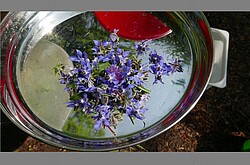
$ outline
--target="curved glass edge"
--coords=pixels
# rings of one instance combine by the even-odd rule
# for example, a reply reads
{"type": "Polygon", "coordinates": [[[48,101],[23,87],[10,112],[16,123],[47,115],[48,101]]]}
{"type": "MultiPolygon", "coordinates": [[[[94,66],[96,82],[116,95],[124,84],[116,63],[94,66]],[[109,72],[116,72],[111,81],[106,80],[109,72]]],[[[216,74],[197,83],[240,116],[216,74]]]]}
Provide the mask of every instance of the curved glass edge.
{"type": "MultiPolygon", "coordinates": [[[[47,143],[54,145],[58,147],[66,148],[74,150],[92,151],[97,150],[110,150],[117,149],[134,145],[150,139],[156,136],[172,127],[176,123],[184,117],[195,105],[205,90],[206,85],[208,84],[208,80],[211,74],[211,70],[201,66],[213,66],[209,63],[212,57],[207,54],[208,62],[200,55],[197,60],[200,68],[196,68],[198,72],[193,75],[195,85],[189,87],[189,96],[192,96],[192,100],[189,100],[186,104],[189,104],[188,108],[182,109],[182,112],[177,115],[172,112],[169,117],[162,121],[157,123],[153,127],[148,129],[141,133],[124,138],[120,138],[118,143],[114,144],[113,141],[109,142],[105,141],[91,142],[90,141],[84,142],[80,142],[72,141],[69,139],[62,139],[66,137],[54,135],[50,132],[44,132],[38,128],[34,128],[33,123],[29,123],[23,124],[24,121],[28,122],[27,117],[20,116],[20,114],[13,115],[13,111],[21,111],[19,110],[13,110],[11,111],[6,109],[7,107],[2,105],[3,111],[12,121],[14,123],[21,129],[31,135],[47,143]],[[205,69],[206,75],[202,77],[201,73],[205,69]],[[202,80],[202,78],[207,78],[207,81],[202,80]],[[17,120],[18,116],[22,120],[17,120]]],[[[4,84],[5,86],[1,88],[2,99],[1,100],[1,104],[7,104],[2,101],[3,97],[5,101],[10,101],[6,99],[6,94],[10,91],[6,88],[9,84],[5,82],[4,84]]],[[[1,29],[5,22],[12,17],[16,16],[17,13],[9,13],[3,21],[2,20],[1,29]]],[[[201,13],[196,13],[196,18],[198,14],[199,14],[200,18],[205,21],[208,28],[209,26],[205,18],[201,13]]],[[[177,19],[181,19],[177,17],[182,17],[186,14],[181,12],[182,16],[178,15],[180,13],[175,13],[177,19]]],[[[34,12],[30,15],[35,15],[38,14],[34,12]]],[[[191,18],[186,18],[185,22],[186,21],[191,18]]],[[[15,103],[11,103],[13,107],[15,103]]],[[[1,59],[1,65],[2,63],[2,57],[1,59]]],[[[8,105],[8,109],[11,107],[8,105]]],[[[192,26],[197,26],[196,24],[192,26]]],[[[2,80],[2,74],[1,77],[2,80]]]]}

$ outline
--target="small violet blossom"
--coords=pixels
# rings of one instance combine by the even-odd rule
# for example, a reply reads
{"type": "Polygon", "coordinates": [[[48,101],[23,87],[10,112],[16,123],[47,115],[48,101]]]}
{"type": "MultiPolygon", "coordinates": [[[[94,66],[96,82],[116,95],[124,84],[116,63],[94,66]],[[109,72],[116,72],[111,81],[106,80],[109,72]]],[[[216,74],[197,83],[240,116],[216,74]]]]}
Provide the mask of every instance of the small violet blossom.
{"type": "Polygon", "coordinates": [[[148,43],[149,43],[153,40],[149,39],[151,40],[145,40],[138,44],[135,44],[135,48],[136,48],[137,55],[141,55],[145,53],[147,53],[145,52],[150,50],[149,46],[148,48],[148,43]]]}
{"type": "Polygon", "coordinates": [[[126,114],[130,117],[135,117],[141,120],[144,120],[145,118],[145,112],[149,109],[142,107],[138,102],[133,105],[129,104],[131,105],[127,105],[126,110],[126,114]]]}

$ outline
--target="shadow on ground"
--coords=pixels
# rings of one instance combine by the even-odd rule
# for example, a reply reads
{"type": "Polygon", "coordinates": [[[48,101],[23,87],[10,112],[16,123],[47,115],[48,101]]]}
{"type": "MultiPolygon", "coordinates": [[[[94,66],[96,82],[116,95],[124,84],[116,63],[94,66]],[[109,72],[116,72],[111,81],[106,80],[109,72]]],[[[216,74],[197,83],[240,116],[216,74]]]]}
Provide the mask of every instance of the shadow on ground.
{"type": "Polygon", "coordinates": [[[8,119],[3,113],[4,112],[0,112],[1,114],[1,150],[2,152],[6,152],[13,151],[21,145],[22,145],[24,141],[25,141],[28,136],[26,133],[21,130],[8,119]]]}

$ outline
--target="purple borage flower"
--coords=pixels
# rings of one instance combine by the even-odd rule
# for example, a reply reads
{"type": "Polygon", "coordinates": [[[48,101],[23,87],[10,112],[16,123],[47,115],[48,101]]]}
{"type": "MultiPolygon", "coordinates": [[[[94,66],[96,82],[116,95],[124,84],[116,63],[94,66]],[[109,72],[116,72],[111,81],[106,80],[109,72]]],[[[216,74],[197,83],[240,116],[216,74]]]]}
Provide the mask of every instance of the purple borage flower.
{"type": "Polygon", "coordinates": [[[111,126],[110,125],[110,113],[109,109],[111,109],[107,106],[101,105],[103,106],[99,106],[98,108],[99,112],[97,116],[93,116],[93,119],[97,120],[95,122],[94,129],[98,131],[99,130],[103,127],[103,128],[111,126]],[[104,108],[101,110],[99,109],[104,108]]]}
{"type": "Polygon", "coordinates": [[[135,117],[141,120],[144,120],[145,118],[145,113],[148,109],[141,106],[142,105],[138,102],[134,103],[136,104],[130,104],[126,106],[126,114],[130,117],[132,118],[135,117]]]}
{"type": "Polygon", "coordinates": [[[65,89],[69,94],[70,99],[67,103],[67,106],[75,110],[80,110],[86,114],[91,114],[94,121],[94,130],[98,131],[102,128],[108,128],[115,136],[116,134],[111,127],[116,128],[117,122],[126,114],[131,119],[132,123],[134,119],[145,120],[145,114],[148,109],[144,107],[150,96],[150,91],[144,87],[145,84],[148,79],[148,73],[154,74],[155,78],[153,84],[157,84],[159,80],[163,84],[163,76],[169,75],[169,73],[178,72],[182,71],[181,61],[176,59],[166,63],[161,55],[157,54],[156,50],[149,52],[149,62],[142,64],[140,58],[144,56],[148,53],[150,40],[142,41],[134,45],[135,50],[125,50],[119,47],[119,38],[117,34],[118,30],[115,29],[113,33],[110,34],[108,41],[93,40],[94,45],[92,49],[93,52],[86,52],[76,49],[76,55],[70,56],[69,59],[73,62],[74,66],[67,74],[60,70],[59,75],[61,76],[60,83],[66,85],[65,89]]]}
{"type": "Polygon", "coordinates": [[[78,56],[71,56],[69,57],[72,62],[75,62],[83,64],[81,65],[86,65],[86,63],[89,63],[88,54],[85,52],[82,53],[80,50],[76,49],[77,55],[78,56]]]}
{"type": "Polygon", "coordinates": [[[112,43],[113,48],[116,48],[119,43],[117,42],[119,42],[119,38],[117,34],[117,33],[119,30],[118,29],[114,29],[114,32],[110,34],[110,40],[112,43]]]}
{"type": "Polygon", "coordinates": [[[155,75],[155,79],[153,83],[153,84],[157,84],[158,82],[159,81],[164,84],[163,79],[162,81],[162,76],[165,75],[169,75],[169,71],[170,72],[172,71],[172,67],[169,65],[168,65],[162,61],[159,62],[150,66],[150,70],[151,68],[150,72],[155,75]]]}
{"type": "Polygon", "coordinates": [[[170,62],[168,63],[171,65],[172,69],[172,73],[177,72],[183,72],[183,69],[181,65],[181,60],[177,59],[175,59],[170,62]]]}
{"type": "Polygon", "coordinates": [[[123,78],[122,70],[117,66],[116,65],[112,65],[107,69],[106,70],[106,71],[108,78],[110,82],[115,84],[116,85],[122,82],[123,78]]]}
{"type": "Polygon", "coordinates": [[[62,70],[60,70],[60,76],[61,74],[60,83],[62,84],[66,84],[67,83],[68,75],[62,72],[62,70]]]}
{"type": "Polygon", "coordinates": [[[80,109],[84,112],[88,113],[89,111],[89,109],[91,105],[88,101],[87,95],[85,92],[83,95],[82,93],[82,98],[81,98],[78,100],[72,100],[67,103],[67,107],[70,107],[74,109],[75,110],[80,109]]]}
{"type": "Polygon", "coordinates": [[[173,72],[173,66],[171,65],[169,65],[165,62],[164,61],[163,57],[157,54],[156,50],[153,50],[155,51],[149,53],[149,63],[151,64],[150,69],[151,69],[150,72],[155,75],[155,79],[153,83],[153,84],[157,84],[159,80],[163,85],[164,83],[162,79],[162,76],[165,75],[169,75],[170,72],[173,72]]]}
{"type": "Polygon", "coordinates": [[[151,49],[148,47],[148,43],[149,43],[153,40],[149,39],[151,40],[145,40],[138,44],[135,44],[135,48],[136,48],[137,55],[142,55],[151,49]]]}
{"type": "Polygon", "coordinates": [[[149,53],[149,58],[150,56],[149,61],[149,63],[154,64],[156,64],[162,61],[163,61],[163,57],[157,54],[156,50],[154,50],[154,51],[149,53]]]}
{"type": "Polygon", "coordinates": [[[104,41],[93,40],[93,41],[95,45],[92,49],[93,50],[93,54],[98,55],[104,55],[106,51],[106,49],[110,49],[112,46],[112,42],[104,41]]]}

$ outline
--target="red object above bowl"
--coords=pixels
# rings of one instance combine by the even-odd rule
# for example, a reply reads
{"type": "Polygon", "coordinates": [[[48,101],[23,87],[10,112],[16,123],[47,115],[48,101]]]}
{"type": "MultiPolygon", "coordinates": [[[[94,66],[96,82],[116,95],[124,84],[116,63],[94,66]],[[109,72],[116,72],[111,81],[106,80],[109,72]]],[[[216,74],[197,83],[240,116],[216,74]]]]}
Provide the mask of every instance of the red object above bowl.
{"type": "Polygon", "coordinates": [[[156,39],[159,38],[163,37],[171,33],[172,31],[170,28],[157,18],[149,13],[150,12],[131,12],[127,11],[121,12],[116,11],[112,12],[107,12],[102,11],[98,12],[94,12],[97,19],[105,29],[111,32],[113,32],[114,28],[120,30],[117,32],[118,36],[124,38],[134,40],[156,39]]]}

